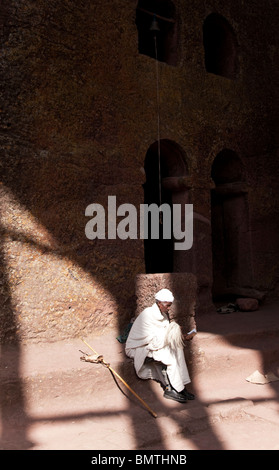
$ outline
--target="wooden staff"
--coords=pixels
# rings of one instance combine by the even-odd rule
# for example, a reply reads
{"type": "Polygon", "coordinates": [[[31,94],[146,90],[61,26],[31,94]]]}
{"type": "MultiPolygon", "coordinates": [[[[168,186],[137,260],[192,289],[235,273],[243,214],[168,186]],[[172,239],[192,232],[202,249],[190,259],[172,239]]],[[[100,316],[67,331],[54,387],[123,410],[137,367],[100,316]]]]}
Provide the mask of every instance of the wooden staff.
{"type": "Polygon", "coordinates": [[[88,362],[100,363],[107,367],[128,389],[144,406],[151,414],[152,416],[156,418],[157,414],[145,403],[143,399],[140,398],[124,380],[115,370],[111,368],[110,364],[104,361],[103,356],[99,355],[98,354],[86,341],[82,339],[83,342],[96,354],[96,358],[92,360],[91,361],[85,358],[83,359],[88,362]]]}

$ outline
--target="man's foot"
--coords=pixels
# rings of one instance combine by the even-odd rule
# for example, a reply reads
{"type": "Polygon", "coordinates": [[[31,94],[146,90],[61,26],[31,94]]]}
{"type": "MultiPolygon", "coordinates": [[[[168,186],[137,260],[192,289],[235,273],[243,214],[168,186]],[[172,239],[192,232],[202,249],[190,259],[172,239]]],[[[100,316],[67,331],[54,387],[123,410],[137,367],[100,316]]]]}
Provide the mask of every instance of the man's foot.
{"type": "Polygon", "coordinates": [[[195,399],[195,395],[188,391],[187,392],[186,386],[183,391],[180,392],[180,394],[184,396],[187,400],[193,400],[195,399]]]}
{"type": "Polygon", "coordinates": [[[172,388],[167,386],[165,389],[164,393],[164,397],[168,399],[171,399],[178,402],[183,403],[187,402],[187,398],[181,393],[179,393],[175,390],[172,388]]]}

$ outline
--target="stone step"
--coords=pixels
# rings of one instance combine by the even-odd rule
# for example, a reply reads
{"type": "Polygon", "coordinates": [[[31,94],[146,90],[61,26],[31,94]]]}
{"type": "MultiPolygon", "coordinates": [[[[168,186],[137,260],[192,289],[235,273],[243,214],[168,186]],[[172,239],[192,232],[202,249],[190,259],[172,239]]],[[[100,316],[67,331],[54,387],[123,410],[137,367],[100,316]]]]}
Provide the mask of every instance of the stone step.
{"type": "Polygon", "coordinates": [[[279,362],[279,305],[277,303],[254,312],[237,312],[230,314],[213,314],[205,315],[197,320],[197,325],[198,333],[190,346],[186,347],[186,352],[188,360],[193,364],[193,372],[199,372],[205,370],[211,371],[216,369],[221,366],[238,367],[251,369],[253,367],[264,370],[279,362]]]}
{"type": "Polygon", "coordinates": [[[223,336],[199,332],[195,339],[195,343],[186,349],[186,354],[187,360],[191,365],[194,373],[198,373],[204,370],[211,371],[224,367],[248,369],[254,368],[255,369],[265,370],[270,367],[279,362],[279,333],[264,331],[256,336],[252,333],[250,335],[244,334],[223,336]]]}

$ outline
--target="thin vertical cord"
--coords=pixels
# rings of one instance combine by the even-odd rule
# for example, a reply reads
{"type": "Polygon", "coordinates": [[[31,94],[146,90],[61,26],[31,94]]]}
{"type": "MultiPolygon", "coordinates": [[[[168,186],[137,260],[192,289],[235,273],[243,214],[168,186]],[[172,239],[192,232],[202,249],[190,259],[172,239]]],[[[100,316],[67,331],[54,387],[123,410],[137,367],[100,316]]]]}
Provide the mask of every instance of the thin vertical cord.
{"type": "MultiPolygon", "coordinates": [[[[157,129],[158,151],[158,161],[159,183],[159,206],[161,206],[162,202],[161,178],[161,158],[160,137],[160,120],[159,89],[159,68],[158,59],[157,42],[157,38],[156,33],[155,31],[154,36],[155,55],[156,63],[156,82],[157,104],[157,129]]],[[[160,223],[162,223],[162,215],[160,210],[160,223]]]]}

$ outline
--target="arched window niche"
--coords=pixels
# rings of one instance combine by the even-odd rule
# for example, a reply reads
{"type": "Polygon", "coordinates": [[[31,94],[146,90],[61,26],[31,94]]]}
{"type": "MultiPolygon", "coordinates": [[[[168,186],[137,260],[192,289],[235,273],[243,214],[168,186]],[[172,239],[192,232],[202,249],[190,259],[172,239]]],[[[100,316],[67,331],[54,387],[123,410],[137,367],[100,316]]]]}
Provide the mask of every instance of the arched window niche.
{"type": "Polygon", "coordinates": [[[173,66],[177,65],[177,47],[178,39],[177,24],[175,14],[175,7],[172,1],[168,0],[139,0],[138,3],[136,13],[136,23],[138,31],[138,50],[140,54],[143,54],[173,66]],[[154,35],[156,35],[156,47],[155,44],[154,35]],[[154,26],[153,21],[155,21],[155,29],[154,26]]]}
{"type": "Polygon", "coordinates": [[[211,13],[205,20],[203,26],[203,40],[205,60],[205,67],[207,72],[230,79],[235,79],[237,75],[238,71],[237,43],[236,36],[230,23],[221,15],[216,13],[211,13]]]}

